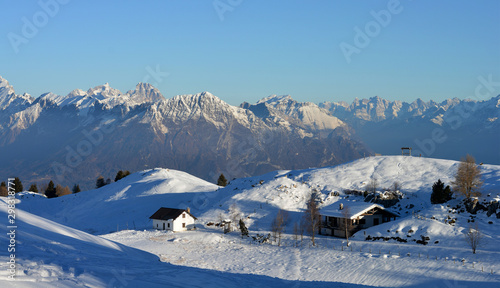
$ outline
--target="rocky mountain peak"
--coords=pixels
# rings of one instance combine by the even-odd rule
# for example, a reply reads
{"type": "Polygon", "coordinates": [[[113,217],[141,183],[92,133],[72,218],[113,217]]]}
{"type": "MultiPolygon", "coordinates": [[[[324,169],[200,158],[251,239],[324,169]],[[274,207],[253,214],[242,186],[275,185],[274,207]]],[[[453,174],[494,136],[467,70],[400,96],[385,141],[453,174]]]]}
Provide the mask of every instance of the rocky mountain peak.
{"type": "Polygon", "coordinates": [[[13,86],[10,85],[8,81],[0,76],[0,110],[13,109],[13,111],[17,111],[30,104],[35,100],[30,94],[26,93],[20,95],[16,95],[13,86]]]}

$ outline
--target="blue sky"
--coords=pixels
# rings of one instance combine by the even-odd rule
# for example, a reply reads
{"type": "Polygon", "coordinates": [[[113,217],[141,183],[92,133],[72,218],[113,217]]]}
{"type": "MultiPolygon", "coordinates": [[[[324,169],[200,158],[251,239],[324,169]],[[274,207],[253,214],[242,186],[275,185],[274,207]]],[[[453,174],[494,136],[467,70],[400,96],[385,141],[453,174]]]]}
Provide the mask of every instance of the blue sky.
{"type": "Polygon", "coordinates": [[[10,1],[1,0],[0,23],[0,75],[8,80],[20,94],[26,92],[36,97],[45,92],[65,95],[75,88],[86,89],[109,82],[110,86],[125,92],[144,80],[153,84],[168,98],[178,95],[209,91],[230,104],[238,105],[244,101],[253,102],[272,94],[289,94],[298,101],[352,101],[355,97],[366,98],[377,95],[390,100],[413,101],[417,98],[440,101],[451,97],[472,98],[480,76],[500,80],[500,1],[401,1],[398,6],[394,1],[273,1],[247,0],[183,1],[73,1],[66,0],[10,1]],[[358,51],[346,58],[341,45],[350,45],[358,51]],[[361,33],[365,34],[369,42],[354,41],[361,33]],[[390,17],[377,21],[373,13],[390,17]],[[50,3],[46,10],[40,3],[50,3]],[[37,31],[29,30],[31,24],[37,31]]]}

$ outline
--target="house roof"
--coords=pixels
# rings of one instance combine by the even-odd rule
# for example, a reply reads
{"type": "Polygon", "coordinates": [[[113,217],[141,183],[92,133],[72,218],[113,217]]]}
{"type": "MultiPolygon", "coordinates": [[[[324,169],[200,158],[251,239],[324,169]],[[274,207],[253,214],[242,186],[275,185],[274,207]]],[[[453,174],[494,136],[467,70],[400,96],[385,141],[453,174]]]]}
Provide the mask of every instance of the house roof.
{"type": "Polygon", "coordinates": [[[326,216],[340,218],[344,218],[343,212],[347,209],[349,209],[350,219],[354,219],[369,211],[374,208],[378,208],[386,213],[391,214],[395,216],[400,216],[393,213],[385,210],[383,206],[377,204],[360,201],[353,201],[341,200],[332,204],[321,209],[319,213],[323,216],[326,216]],[[340,210],[340,204],[342,204],[344,210],[340,210]]]}
{"type": "Polygon", "coordinates": [[[189,212],[184,209],[182,209],[168,208],[162,207],[156,211],[153,215],[148,218],[152,219],[161,220],[166,220],[175,219],[180,216],[183,212],[185,212],[195,219],[198,219],[195,217],[189,212]]]}

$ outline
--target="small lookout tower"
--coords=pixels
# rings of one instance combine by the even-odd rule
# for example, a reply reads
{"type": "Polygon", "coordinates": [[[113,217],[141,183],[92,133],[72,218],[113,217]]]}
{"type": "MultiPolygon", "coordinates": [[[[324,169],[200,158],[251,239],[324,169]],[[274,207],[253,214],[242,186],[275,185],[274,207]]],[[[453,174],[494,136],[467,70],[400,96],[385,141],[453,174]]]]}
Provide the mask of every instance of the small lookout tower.
{"type": "Polygon", "coordinates": [[[403,147],[401,148],[402,152],[402,156],[411,156],[411,152],[412,148],[410,147],[403,147]]]}

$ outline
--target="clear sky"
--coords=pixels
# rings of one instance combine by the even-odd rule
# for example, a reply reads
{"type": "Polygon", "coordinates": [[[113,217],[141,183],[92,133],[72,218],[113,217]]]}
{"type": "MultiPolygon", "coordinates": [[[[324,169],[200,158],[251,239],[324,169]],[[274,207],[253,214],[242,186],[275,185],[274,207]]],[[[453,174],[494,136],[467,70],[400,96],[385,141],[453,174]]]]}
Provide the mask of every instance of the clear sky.
{"type": "Polygon", "coordinates": [[[417,98],[440,101],[451,97],[472,98],[479,76],[490,76],[500,82],[500,1],[402,1],[398,4],[393,1],[271,1],[267,0],[151,1],[93,1],[61,0],[15,1],[0,0],[0,75],[10,81],[18,94],[26,92],[36,97],[46,92],[64,95],[77,88],[84,90],[108,82],[111,86],[124,92],[135,88],[136,83],[145,81],[154,84],[167,99],[177,95],[209,91],[232,105],[238,105],[244,101],[252,103],[271,94],[289,94],[298,101],[352,101],[355,97],[366,98],[377,95],[390,100],[413,101],[417,98]]]}

